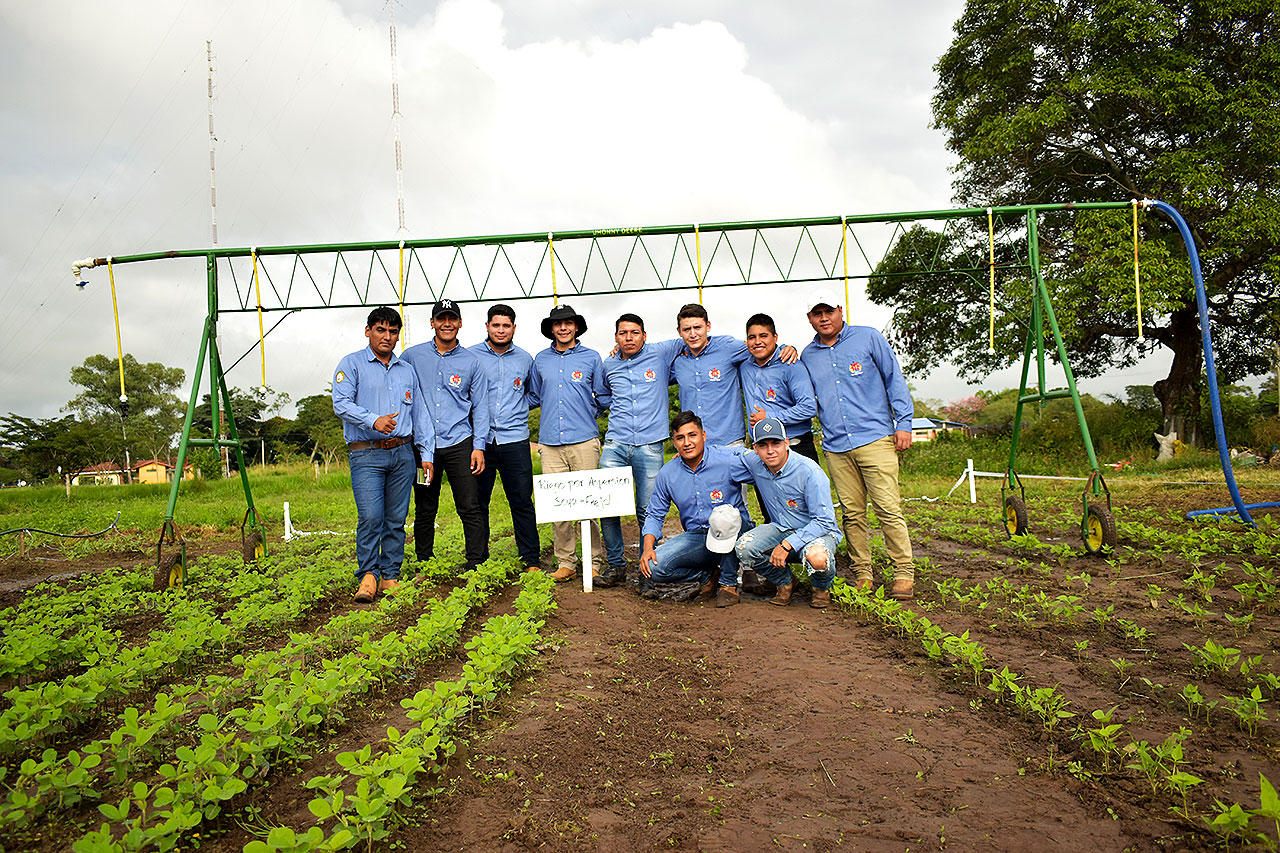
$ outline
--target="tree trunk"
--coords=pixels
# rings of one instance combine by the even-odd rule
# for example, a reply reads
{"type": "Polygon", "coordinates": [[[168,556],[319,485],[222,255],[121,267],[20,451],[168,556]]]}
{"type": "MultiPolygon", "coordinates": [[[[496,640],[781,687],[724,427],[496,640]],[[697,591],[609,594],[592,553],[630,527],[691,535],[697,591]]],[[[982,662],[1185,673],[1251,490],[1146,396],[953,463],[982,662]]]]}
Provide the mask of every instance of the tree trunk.
{"type": "Polygon", "coordinates": [[[1170,319],[1171,345],[1173,360],[1167,377],[1154,383],[1153,390],[1162,407],[1165,434],[1175,430],[1178,439],[1191,446],[1201,446],[1201,438],[1198,422],[1200,407],[1200,381],[1203,357],[1197,308],[1193,305],[1175,310],[1170,319]]]}

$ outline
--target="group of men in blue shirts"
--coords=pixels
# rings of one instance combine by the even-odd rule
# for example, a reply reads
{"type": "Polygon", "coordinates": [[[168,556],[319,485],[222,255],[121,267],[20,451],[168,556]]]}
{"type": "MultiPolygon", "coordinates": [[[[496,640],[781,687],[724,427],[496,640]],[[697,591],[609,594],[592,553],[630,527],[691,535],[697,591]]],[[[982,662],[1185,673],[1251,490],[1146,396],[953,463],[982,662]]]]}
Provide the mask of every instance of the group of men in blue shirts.
{"type": "MultiPolygon", "coordinates": [[[[780,346],[773,318],[757,313],[747,323],[746,340],[712,335],[709,315],[698,303],[680,309],[675,339],[648,344],[643,319],[628,312],[615,321],[615,350],[606,357],[581,343],[587,320],[567,305],[555,306],[540,325],[549,345],[532,356],[514,343],[515,310],[498,304],[488,310],[485,341],[467,348],[458,343],[462,310],[449,299],[431,308],[432,339],[395,355],[401,317],[389,307],[371,311],[365,332],[370,345],[340,361],[332,386],[335,413],[343,420],[357,505],[357,601],[396,587],[404,550],[403,522],[413,493],[416,556],[431,558],[441,478],[447,477],[463,527],[467,567],[488,559],[488,504],[499,473],[510,505],[515,543],[526,567],[541,567],[534,510],[528,410],[541,407],[538,447],[544,473],[630,466],[635,487],[642,584],[698,580],[703,594],[725,607],[739,601],[739,569],[758,572],[777,588],[772,603],[790,602],[792,563],[805,566],[814,584],[814,607],[827,606],[838,541],[848,539],[854,582],[868,588],[873,580],[866,538],[866,500],[875,506],[895,570],[891,594],[904,599],[912,595],[911,552],[897,490],[897,453],[909,446],[912,402],[896,358],[878,331],[846,325],[834,296],[821,290],[809,299],[808,317],[817,334],[802,355],[780,346]],[[742,498],[742,484],[754,483],[765,523],[754,529],[742,498]],[[674,503],[685,533],[662,540],[663,520],[674,503]],[[817,415],[832,481],[819,464],[811,426],[817,415]],[[681,414],[668,424],[668,392],[669,384],[679,385],[681,414]],[[833,479],[843,512],[844,532],[837,526],[830,492],[833,479]],[[670,437],[678,456],[663,464],[663,446],[670,437]],[[602,442],[596,419],[607,411],[610,419],[602,442]],[[744,448],[749,426],[754,450],[744,448]],[[425,483],[412,483],[419,468],[425,483]]],[[[597,585],[614,586],[626,578],[626,547],[620,518],[605,518],[593,568],[597,585]]],[[[575,523],[553,524],[554,579],[562,582],[578,575],[575,523]]]]}

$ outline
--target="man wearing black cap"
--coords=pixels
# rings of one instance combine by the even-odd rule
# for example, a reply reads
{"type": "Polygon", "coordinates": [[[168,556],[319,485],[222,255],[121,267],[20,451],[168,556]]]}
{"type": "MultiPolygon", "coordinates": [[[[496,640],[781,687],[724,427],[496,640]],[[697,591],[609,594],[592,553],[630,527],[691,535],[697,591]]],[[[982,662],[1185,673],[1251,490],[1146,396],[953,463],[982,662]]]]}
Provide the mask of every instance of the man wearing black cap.
{"type": "Polygon", "coordinates": [[[435,524],[442,478],[448,476],[457,513],[463,524],[466,569],[471,569],[488,558],[488,524],[480,506],[476,477],[484,470],[486,442],[489,430],[488,384],[477,356],[459,344],[457,337],[461,324],[460,309],[454,301],[446,299],[435,302],[430,319],[434,335],[431,341],[408,348],[401,357],[415,368],[436,432],[435,462],[437,474],[430,482],[414,485],[414,532],[416,557],[422,561],[434,556],[435,524]]]}
{"type": "MultiPolygon", "coordinates": [[[[610,396],[605,384],[603,362],[598,352],[582,345],[578,339],[587,329],[586,319],[567,305],[559,305],[541,323],[541,332],[552,344],[535,355],[531,377],[533,404],[541,406],[538,442],[543,474],[597,469],[602,448],[596,418],[609,407],[610,396]]],[[[575,577],[577,564],[575,522],[553,522],[553,549],[558,566],[552,576],[558,583],[575,577]]],[[[591,522],[595,566],[604,568],[604,551],[597,523],[591,522]]]]}

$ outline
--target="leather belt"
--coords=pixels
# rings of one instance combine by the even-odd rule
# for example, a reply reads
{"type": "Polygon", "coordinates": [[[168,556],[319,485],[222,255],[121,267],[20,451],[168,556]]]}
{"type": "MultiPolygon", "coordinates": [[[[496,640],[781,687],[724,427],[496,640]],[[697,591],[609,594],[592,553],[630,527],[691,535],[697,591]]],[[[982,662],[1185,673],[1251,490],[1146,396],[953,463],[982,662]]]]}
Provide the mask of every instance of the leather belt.
{"type": "Polygon", "coordinates": [[[348,444],[349,451],[353,451],[367,449],[391,449],[410,442],[410,437],[393,437],[393,438],[382,440],[362,441],[352,442],[348,444]]]}

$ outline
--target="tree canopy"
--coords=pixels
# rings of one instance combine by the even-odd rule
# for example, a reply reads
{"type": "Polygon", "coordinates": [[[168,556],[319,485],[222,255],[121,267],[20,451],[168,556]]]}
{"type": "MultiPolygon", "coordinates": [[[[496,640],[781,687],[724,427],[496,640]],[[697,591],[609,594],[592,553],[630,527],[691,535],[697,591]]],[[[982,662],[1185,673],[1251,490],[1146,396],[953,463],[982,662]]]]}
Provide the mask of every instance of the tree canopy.
{"type": "Polygon", "coordinates": [[[185,380],[184,369],[168,367],[160,363],[140,363],[130,353],[123,356],[127,404],[120,400],[119,366],[115,358],[99,354],[90,356],[80,365],[71,369],[70,381],[84,389],[64,407],[78,415],[80,421],[94,425],[114,437],[113,446],[94,461],[112,461],[124,466],[126,447],[134,458],[169,458],[174,437],[181,427],[185,404],[176,394],[185,380]]]}
{"type": "MultiPolygon", "coordinates": [[[[956,203],[967,206],[1156,198],[1170,203],[1187,219],[1200,252],[1210,307],[1217,367],[1227,383],[1267,369],[1269,345],[1280,337],[1280,298],[1276,294],[1280,239],[1280,8],[1270,0],[970,0],[955,27],[955,40],[937,65],[934,118],[957,157],[956,203]]],[[[1191,442],[1197,439],[1202,361],[1193,287],[1179,239],[1163,219],[1145,214],[1141,222],[1144,342],[1137,340],[1129,211],[1046,215],[1040,225],[1042,266],[1077,375],[1098,375],[1164,346],[1174,354],[1169,376],[1155,385],[1166,425],[1191,442]]],[[[869,284],[871,299],[897,308],[891,332],[915,370],[955,360],[966,375],[976,378],[1018,359],[1022,345],[1029,281],[1013,272],[1002,277],[997,355],[985,354],[987,292],[985,274],[910,276],[914,256],[937,247],[959,267],[985,266],[987,235],[985,220],[939,235],[917,228],[903,237],[869,284]]],[[[1009,237],[1022,223],[1001,223],[998,264],[1025,263],[1009,237]]]]}

